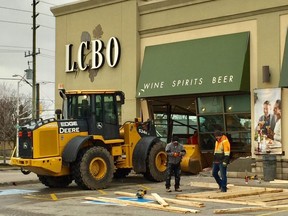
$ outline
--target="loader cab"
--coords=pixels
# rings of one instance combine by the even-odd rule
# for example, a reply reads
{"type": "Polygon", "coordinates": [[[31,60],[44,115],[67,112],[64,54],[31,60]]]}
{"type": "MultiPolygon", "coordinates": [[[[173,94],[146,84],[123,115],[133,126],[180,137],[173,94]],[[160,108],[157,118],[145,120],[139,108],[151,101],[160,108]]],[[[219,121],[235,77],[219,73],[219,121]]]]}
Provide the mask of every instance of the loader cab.
{"type": "Polygon", "coordinates": [[[120,91],[79,91],[75,92],[71,91],[72,92],[66,92],[63,102],[63,116],[67,115],[67,119],[76,120],[86,123],[88,127],[88,131],[89,135],[102,135],[106,140],[111,139],[116,139],[120,137],[119,130],[119,118],[121,111],[121,105],[124,104],[124,93],[120,91]],[[67,108],[65,111],[65,106],[67,108]]]}

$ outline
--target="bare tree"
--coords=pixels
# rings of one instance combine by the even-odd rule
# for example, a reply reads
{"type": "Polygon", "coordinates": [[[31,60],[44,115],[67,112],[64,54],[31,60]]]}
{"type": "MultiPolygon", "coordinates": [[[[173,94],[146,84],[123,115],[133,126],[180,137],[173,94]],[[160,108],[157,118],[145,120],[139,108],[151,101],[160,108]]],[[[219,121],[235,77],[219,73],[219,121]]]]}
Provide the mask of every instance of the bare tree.
{"type": "Polygon", "coordinates": [[[31,100],[26,96],[22,94],[17,97],[17,92],[11,86],[6,83],[0,83],[0,135],[1,149],[3,153],[4,159],[5,157],[6,148],[13,149],[15,146],[16,137],[17,117],[20,119],[20,124],[21,126],[22,119],[29,116],[31,113],[31,100]],[[17,116],[17,99],[19,99],[19,116],[17,116]]]}

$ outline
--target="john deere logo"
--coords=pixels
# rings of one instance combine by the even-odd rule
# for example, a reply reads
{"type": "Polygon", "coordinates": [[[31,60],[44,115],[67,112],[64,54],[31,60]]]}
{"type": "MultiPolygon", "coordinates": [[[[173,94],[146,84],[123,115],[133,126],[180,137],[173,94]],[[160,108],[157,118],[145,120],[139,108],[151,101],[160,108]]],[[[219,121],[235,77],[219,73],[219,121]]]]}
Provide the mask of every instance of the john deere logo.
{"type": "Polygon", "coordinates": [[[23,144],[23,149],[28,149],[28,144],[29,143],[25,142],[23,144]]]}

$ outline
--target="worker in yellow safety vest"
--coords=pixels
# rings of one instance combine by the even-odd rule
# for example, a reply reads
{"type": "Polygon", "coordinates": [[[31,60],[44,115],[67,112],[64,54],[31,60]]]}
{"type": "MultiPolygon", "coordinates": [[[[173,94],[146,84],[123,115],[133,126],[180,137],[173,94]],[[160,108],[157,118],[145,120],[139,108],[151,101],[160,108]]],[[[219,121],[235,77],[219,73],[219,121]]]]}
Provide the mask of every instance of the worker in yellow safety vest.
{"type": "Polygon", "coordinates": [[[219,186],[219,189],[223,192],[227,192],[227,165],[229,164],[230,154],[230,143],[228,139],[225,135],[223,135],[221,131],[217,130],[216,130],[214,134],[215,138],[216,138],[214,156],[212,172],[212,174],[216,181],[219,186]],[[220,171],[220,177],[218,173],[218,172],[220,171]]]}

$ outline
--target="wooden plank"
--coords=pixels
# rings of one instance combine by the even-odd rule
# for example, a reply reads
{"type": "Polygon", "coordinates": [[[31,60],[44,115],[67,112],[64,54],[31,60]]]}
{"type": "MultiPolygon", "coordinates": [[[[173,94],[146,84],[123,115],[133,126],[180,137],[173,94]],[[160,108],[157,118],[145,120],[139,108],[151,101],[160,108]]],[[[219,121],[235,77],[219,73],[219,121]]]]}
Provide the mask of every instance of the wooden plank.
{"type": "MultiPolygon", "coordinates": [[[[197,187],[212,188],[218,189],[219,187],[217,183],[201,182],[190,182],[190,186],[197,187]]],[[[235,186],[232,184],[227,184],[227,188],[231,188],[235,186]]]]}
{"type": "Polygon", "coordinates": [[[273,183],[274,185],[274,183],[277,184],[288,184],[288,180],[282,180],[276,179],[273,181],[269,181],[269,183],[273,183]]]}
{"type": "Polygon", "coordinates": [[[229,199],[239,197],[249,196],[254,195],[258,195],[266,193],[276,193],[284,191],[281,189],[274,189],[276,190],[271,189],[267,190],[268,189],[263,188],[263,190],[259,189],[255,189],[248,191],[240,191],[233,193],[222,193],[218,195],[210,196],[209,198],[213,199],[217,198],[224,199],[229,199]]]}
{"type": "Polygon", "coordinates": [[[147,208],[156,210],[160,210],[164,211],[180,213],[197,213],[200,211],[198,210],[184,208],[169,206],[164,207],[160,205],[156,204],[148,203],[143,203],[130,201],[126,200],[122,200],[114,198],[100,197],[94,198],[96,197],[85,197],[85,200],[92,200],[104,202],[111,202],[120,204],[124,204],[138,207],[147,208]]]}
{"type": "Polygon", "coordinates": [[[266,206],[258,207],[248,207],[238,208],[222,209],[218,209],[214,210],[214,214],[224,214],[235,213],[252,212],[260,211],[275,210],[284,210],[288,209],[288,205],[283,205],[281,206],[270,206],[264,207],[266,206]]]}
{"type": "Polygon", "coordinates": [[[278,200],[274,201],[264,202],[266,205],[264,206],[271,206],[284,205],[288,205],[288,200],[282,199],[284,200],[278,200]]]}
{"type": "MultiPolygon", "coordinates": [[[[166,202],[174,204],[189,206],[198,207],[203,207],[205,206],[203,202],[196,202],[183,200],[167,198],[166,197],[162,197],[166,202]]],[[[132,193],[117,191],[115,191],[114,194],[122,196],[135,197],[136,197],[136,195],[132,193]]],[[[153,196],[145,195],[146,198],[150,199],[154,199],[154,197],[153,196]]]]}
{"type": "Polygon", "coordinates": [[[254,202],[248,201],[237,201],[221,199],[216,199],[202,198],[186,197],[180,197],[178,198],[177,196],[177,199],[186,200],[192,200],[207,202],[224,203],[236,204],[245,205],[260,206],[264,206],[267,205],[263,202],[261,202],[253,201],[254,202]]]}
{"type": "Polygon", "coordinates": [[[166,207],[164,206],[169,206],[169,204],[162,198],[156,193],[151,193],[151,194],[156,200],[160,205],[166,207]]]}
{"type": "MultiPolygon", "coordinates": [[[[229,199],[233,198],[246,196],[253,195],[257,195],[265,193],[276,193],[281,192],[284,190],[282,189],[275,189],[269,188],[271,189],[263,188],[254,188],[249,190],[233,191],[227,191],[226,193],[214,192],[216,193],[211,193],[205,197],[205,198],[216,199],[229,199]]],[[[208,193],[204,194],[198,193],[197,194],[193,193],[194,194],[179,194],[175,197],[177,198],[184,197],[203,198],[203,195],[205,195],[208,193]]]]}
{"type": "Polygon", "coordinates": [[[268,202],[280,200],[288,199],[288,192],[281,192],[277,193],[267,193],[256,195],[247,196],[243,197],[239,197],[232,200],[249,200],[253,201],[255,200],[263,202],[268,202]]]}

